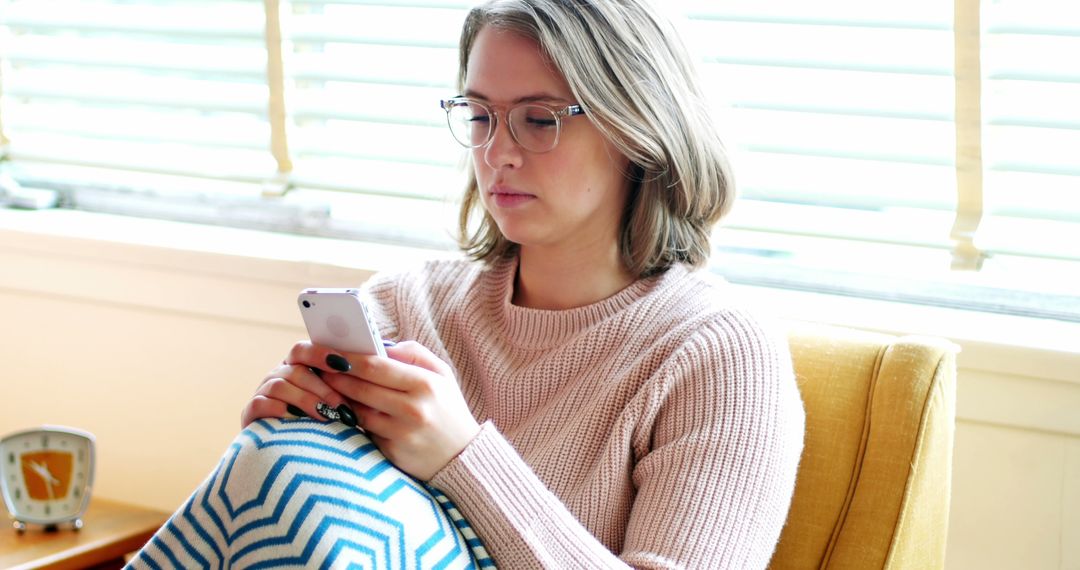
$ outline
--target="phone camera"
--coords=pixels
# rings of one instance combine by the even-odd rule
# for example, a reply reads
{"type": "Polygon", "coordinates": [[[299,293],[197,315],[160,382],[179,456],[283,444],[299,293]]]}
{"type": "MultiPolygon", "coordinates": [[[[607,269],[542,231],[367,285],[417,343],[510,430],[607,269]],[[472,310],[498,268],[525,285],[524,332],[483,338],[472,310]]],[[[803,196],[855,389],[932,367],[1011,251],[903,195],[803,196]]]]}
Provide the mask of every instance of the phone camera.
{"type": "Polygon", "coordinates": [[[310,308],[311,307],[311,303],[307,300],[303,300],[305,301],[302,301],[302,305],[306,308],[310,308]]]}

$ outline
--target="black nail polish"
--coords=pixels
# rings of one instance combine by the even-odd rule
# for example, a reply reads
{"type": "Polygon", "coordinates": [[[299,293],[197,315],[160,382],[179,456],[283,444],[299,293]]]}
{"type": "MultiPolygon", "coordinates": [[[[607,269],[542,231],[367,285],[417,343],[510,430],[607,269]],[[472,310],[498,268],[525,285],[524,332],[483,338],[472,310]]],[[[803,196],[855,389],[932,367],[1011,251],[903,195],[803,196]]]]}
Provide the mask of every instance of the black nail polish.
{"type": "Polygon", "coordinates": [[[396,346],[397,342],[390,340],[383,340],[382,342],[383,346],[388,348],[396,346]]]}
{"type": "Polygon", "coordinates": [[[301,409],[291,404],[287,404],[287,409],[288,413],[298,417],[308,417],[308,415],[301,409]]]}
{"type": "Polygon", "coordinates": [[[346,404],[342,404],[337,407],[337,410],[340,414],[340,421],[350,427],[356,427],[358,422],[356,415],[346,404]]]}
{"type": "Polygon", "coordinates": [[[327,356],[326,361],[327,365],[339,372],[347,372],[351,370],[351,364],[342,356],[335,354],[331,354],[327,356]]]}

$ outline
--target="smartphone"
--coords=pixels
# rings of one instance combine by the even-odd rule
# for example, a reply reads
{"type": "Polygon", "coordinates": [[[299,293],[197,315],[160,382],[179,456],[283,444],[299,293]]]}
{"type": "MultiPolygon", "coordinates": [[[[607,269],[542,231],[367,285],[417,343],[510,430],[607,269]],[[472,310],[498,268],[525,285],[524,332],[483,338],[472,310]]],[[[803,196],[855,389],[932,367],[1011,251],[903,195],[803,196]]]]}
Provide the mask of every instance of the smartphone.
{"type": "Polygon", "coordinates": [[[298,295],[298,304],[310,339],[313,343],[329,347],[338,351],[386,356],[382,340],[374,322],[370,317],[357,289],[335,288],[307,288],[298,295]]]}

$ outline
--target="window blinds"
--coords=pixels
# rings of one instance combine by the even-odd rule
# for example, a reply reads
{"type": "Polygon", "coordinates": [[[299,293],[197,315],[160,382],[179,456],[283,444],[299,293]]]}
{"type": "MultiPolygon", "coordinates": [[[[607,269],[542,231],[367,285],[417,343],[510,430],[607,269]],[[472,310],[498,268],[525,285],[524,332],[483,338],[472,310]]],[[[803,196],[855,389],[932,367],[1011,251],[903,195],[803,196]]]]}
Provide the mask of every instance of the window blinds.
{"type": "Polygon", "coordinates": [[[213,0],[186,0],[182,2],[117,2],[98,0],[9,0],[0,3],[0,56],[3,66],[3,123],[13,159],[189,175],[230,180],[259,181],[273,172],[271,157],[266,151],[268,138],[266,64],[262,3],[213,0]]]}
{"type": "Polygon", "coordinates": [[[290,47],[285,71],[292,81],[289,125],[296,164],[293,180],[295,185],[401,196],[441,199],[457,191],[455,169],[460,160],[461,150],[449,135],[439,100],[453,94],[457,65],[457,41],[468,5],[460,2],[386,2],[293,0],[284,15],[290,47]]]}
{"type": "MultiPolygon", "coordinates": [[[[1007,255],[1074,260],[1080,258],[1080,3],[1070,0],[996,0],[983,5],[984,27],[983,57],[984,75],[984,199],[987,217],[981,232],[988,250],[1007,255]]],[[[1073,275],[1073,289],[1080,281],[1080,276],[1073,275]]]]}
{"type": "Polygon", "coordinates": [[[736,281],[1070,319],[1080,316],[1074,284],[1079,282],[1080,192],[1076,81],[1080,49],[1080,4],[1053,0],[921,0],[899,3],[824,0],[820,2],[726,0],[689,2],[691,40],[703,57],[705,74],[720,102],[729,140],[733,141],[742,199],[722,240],[721,272],[736,281]],[[934,252],[950,252],[954,269],[981,269],[979,278],[941,271],[950,263],[934,252]]]}
{"type": "MultiPolygon", "coordinates": [[[[661,4],[688,17],[683,26],[716,106],[719,125],[733,154],[741,200],[718,240],[722,248],[786,266],[848,268],[883,259],[904,266],[949,267],[939,256],[952,252],[954,267],[979,268],[985,260],[1019,259],[1050,263],[1055,271],[1074,272],[1080,252],[1080,157],[1080,6],[1074,0],[915,0],[889,3],[852,0],[691,0],[661,4]]],[[[116,177],[133,172],[175,174],[200,179],[263,183],[264,194],[312,191],[341,203],[356,199],[445,201],[458,195],[461,151],[448,135],[438,100],[453,93],[458,32],[471,2],[444,0],[0,0],[0,144],[6,135],[12,164],[93,165],[116,177]]],[[[395,233],[390,221],[378,231],[395,233]]],[[[994,273],[993,261],[980,274],[994,273]]]]}
{"type": "Polygon", "coordinates": [[[722,128],[736,154],[737,177],[744,202],[732,220],[734,227],[759,232],[947,248],[949,216],[955,206],[951,9],[939,1],[894,2],[885,13],[880,3],[834,0],[819,2],[730,0],[723,2],[693,2],[688,9],[690,40],[703,59],[702,68],[713,94],[721,101],[722,128]]]}

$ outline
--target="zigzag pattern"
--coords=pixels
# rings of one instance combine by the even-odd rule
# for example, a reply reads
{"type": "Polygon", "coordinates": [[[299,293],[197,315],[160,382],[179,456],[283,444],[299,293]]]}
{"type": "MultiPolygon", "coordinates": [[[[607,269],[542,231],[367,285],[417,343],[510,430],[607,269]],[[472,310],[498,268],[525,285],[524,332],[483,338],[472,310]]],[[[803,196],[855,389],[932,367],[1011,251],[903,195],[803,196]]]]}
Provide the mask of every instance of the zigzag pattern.
{"type": "Polygon", "coordinates": [[[308,419],[257,421],[240,433],[215,470],[130,563],[128,568],[226,568],[471,569],[496,567],[479,539],[448,497],[398,471],[362,432],[339,423],[323,423],[308,419]]]}

